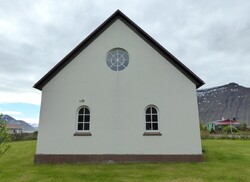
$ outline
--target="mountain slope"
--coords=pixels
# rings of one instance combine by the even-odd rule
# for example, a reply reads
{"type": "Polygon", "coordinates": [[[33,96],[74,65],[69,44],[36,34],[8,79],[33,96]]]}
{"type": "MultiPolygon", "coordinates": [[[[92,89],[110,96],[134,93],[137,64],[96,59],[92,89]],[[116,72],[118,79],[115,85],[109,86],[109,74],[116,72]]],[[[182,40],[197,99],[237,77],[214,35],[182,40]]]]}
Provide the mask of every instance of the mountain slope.
{"type": "Polygon", "coordinates": [[[217,120],[224,118],[235,118],[241,122],[246,122],[250,126],[250,89],[239,85],[235,83],[229,83],[229,84],[212,88],[199,90],[197,92],[199,110],[200,122],[207,122],[217,120]]]}
{"type": "Polygon", "coordinates": [[[24,121],[20,120],[16,120],[12,117],[8,115],[4,115],[3,114],[2,119],[6,121],[7,124],[15,124],[21,127],[22,127],[23,132],[28,131],[26,132],[36,131],[36,129],[32,126],[24,121]]]}

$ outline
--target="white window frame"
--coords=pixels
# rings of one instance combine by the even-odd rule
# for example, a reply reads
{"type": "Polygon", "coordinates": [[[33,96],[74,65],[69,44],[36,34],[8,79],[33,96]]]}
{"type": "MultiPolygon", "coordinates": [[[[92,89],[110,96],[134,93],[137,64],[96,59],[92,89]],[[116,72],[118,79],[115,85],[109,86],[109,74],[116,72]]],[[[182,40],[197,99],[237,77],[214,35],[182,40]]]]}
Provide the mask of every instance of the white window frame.
{"type": "MultiPolygon", "coordinates": [[[[76,131],[80,133],[81,132],[90,132],[91,130],[91,111],[89,107],[85,105],[84,105],[80,107],[79,107],[77,111],[76,126],[76,131]],[[83,108],[87,108],[89,110],[89,114],[86,115],[89,115],[89,122],[86,122],[83,120],[82,124],[83,122],[83,130],[78,130],[78,124],[82,122],[79,122],[79,114],[80,116],[79,111],[83,108]],[[84,124],[86,123],[89,123],[89,130],[85,130],[84,128],[84,124]]],[[[83,114],[81,114],[83,117],[84,119],[85,114],[86,116],[85,111],[85,109],[83,114]]]]}
{"type": "Polygon", "coordinates": [[[152,105],[148,105],[145,107],[144,114],[144,124],[145,132],[149,133],[150,132],[154,132],[152,133],[156,132],[159,132],[160,130],[160,121],[159,123],[160,119],[160,115],[159,110],[157,106],[150,104],[152,105]],[[156,109],[157,113],[157,122],[153,122],[152,118],[153,114],[152,113],[150,114],[151,118],[151,122],[150,122],[152,126],[153,123],[157,123],[158,125],[158,129],[156,130],[151,129],[153,130],[147,130],[146,125],[148,123],[150,123],[146,121],[146,117],[147,113],[146,112],[148,108],[152,107],[156,109]]]}
{"type": "Polygon", "coordinates": [[[118,72],[124,70],[129,64],[129,54],[125,49],[118,47],[116,48],[114,48],[108,51],[106,55],[106,65],[113,71],[118,72]],[[110,60],[109,55],[114,58],[117,54],[117,59],[115,61],[111,61],[111,58],[110,60]],[[118,54],[118,51],[122,51],[123,53],[122,55],[118,54]],[[126,58],[123,56],[125,53],[127,58],[126,58]],[[116,51],[116,54],[113,54],[115,53],[116,51]]]}

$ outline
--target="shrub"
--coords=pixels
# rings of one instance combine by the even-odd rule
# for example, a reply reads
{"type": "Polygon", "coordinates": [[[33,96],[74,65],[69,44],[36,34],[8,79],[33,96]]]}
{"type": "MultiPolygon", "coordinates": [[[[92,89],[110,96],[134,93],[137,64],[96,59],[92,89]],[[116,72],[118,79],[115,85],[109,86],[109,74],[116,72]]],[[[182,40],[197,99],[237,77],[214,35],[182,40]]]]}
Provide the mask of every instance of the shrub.
{"type": "Polygon", "coordinates": [[[206,131],[201,131],[200,134],[202,139],[209,139],[210,138],[210,134],[208,130],[204,130],[206,131]]]}
{"type": "Polygon", "coordinates": [[[227,134],[231,133],[231,127],[232,127],[232,132],[234,133],[238,131],[239,130],[235,127],[234,126],[225,126],[222,130],[223,133],[229,133],[227,134]]]}
{"type": "Polygon", "coordinates": [[[6,123],[2,118],[2,113],[0,116],[0,157],[9,149],[10,145],[8,145],[9,140],[10,142],[10,137],[8,133],[8,129],[7,128],[6,123]]]}
{"type": "Polygon", "coordinates": [[[206,125],[200,122],[200,131],[206,131],[206,125]]]}
{"type": "Polygon", "coordinates": [[[239,127],[239,130],[242,131],[246,131],[247,129],[247,124],[245,123],[241,123],[239,127]]]}
{"type": "Polygon", "coordinates": [[[11,141],[15,141],[26,140],[37,140],[37,136],[38,132],[36,131],[32,133],[27,133],[15,134],[11,134],[11,141]]]}

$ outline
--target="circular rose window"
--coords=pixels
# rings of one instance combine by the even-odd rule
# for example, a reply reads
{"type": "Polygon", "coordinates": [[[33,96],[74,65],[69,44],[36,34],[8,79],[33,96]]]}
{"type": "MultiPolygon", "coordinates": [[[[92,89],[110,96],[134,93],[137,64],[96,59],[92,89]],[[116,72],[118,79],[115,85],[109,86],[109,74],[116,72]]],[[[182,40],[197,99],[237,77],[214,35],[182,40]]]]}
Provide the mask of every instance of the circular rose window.
{"type": "Polygon", "coordinates": [[[106,61],[107,65],[111,70],[116,71],[120,71],[124,69],[128,66],[129,61],[129,57],[128,52],[123,49],[118,48],[110,50],[107,54],[107,58],[106,61]]]}

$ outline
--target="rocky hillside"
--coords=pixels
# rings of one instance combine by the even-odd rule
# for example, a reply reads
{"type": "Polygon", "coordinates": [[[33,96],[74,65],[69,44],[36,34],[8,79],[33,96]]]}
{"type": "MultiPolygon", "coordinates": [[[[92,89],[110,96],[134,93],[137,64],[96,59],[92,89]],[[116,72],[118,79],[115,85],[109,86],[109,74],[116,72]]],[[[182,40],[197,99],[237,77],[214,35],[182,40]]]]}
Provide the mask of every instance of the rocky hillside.
{"type": "Polygon", "coordinates": [[[6,121],[7,124],[14,124],[19,126],[22,127],[22,131],[25,132],[32,132],[38,130],[36,129],[32,126],[24,121],[20,120],[17,120],[8,115],[4,115],[3,114],[2,119],[6,121]]]}
{"type": "Polygon", "coordinates": [[[212,88],[199,90],[197,91],[198,101],[200,120],[202,122],[207,122],[217,120],[224,118],[235,118],[241,122],[246,122],[250,126],[250,89],[239,85],[235,83],[231,83],[229,84],[212,88]]]}

